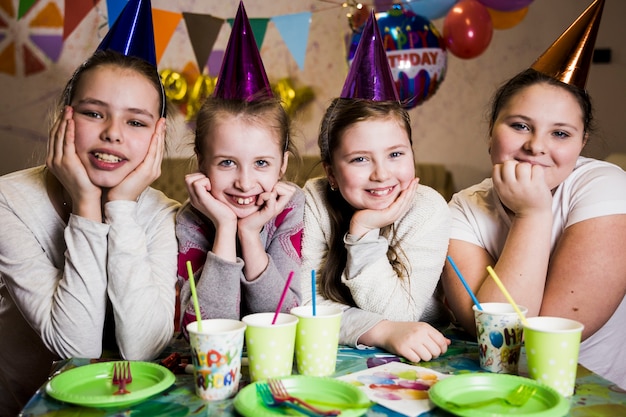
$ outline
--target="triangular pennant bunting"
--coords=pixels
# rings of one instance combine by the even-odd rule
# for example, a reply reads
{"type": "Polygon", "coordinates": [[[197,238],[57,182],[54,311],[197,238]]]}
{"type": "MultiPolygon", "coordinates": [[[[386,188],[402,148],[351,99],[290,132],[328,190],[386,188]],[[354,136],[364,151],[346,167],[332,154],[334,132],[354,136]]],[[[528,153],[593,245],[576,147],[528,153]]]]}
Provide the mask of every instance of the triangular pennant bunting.
{"type": "MultiPolygon", "coordinates": [[[[263,43],[268,24],[270,19],[268,18],[248,18],[249,22],[257,45],[257,47],[260,51],[263,43]]],[[[227,19],[228,23],[232,27],[234,21],[234,17],[233,19],[227,19]]]]}
{"type": "Polygon", "coordinates": [[[128,2],[128,0],[106,0],[107,8],[107,14],[108,24],[109,28],[111,28],[128,2]]]}
{"type": "Polygon", "coordinates": [[[52,60],[53,62],[57,62],[60,56],[63,45],[63,41],[61,35],[30,35],[30,38],[33,43],[46,54],[46,56],[52,60]]]}
{"type": "Polygon", "coordinates": [[[63,25],[63,18],[61,12],[58,7],[55,3],[50,2],[31,20],[29,26],[32,27],[37,27],[58,28],[63,25]]]}
{"type": "Polygon", "coordinates": [[[44,63],[38,58],[28,45],[23,45],[22,51],[23,49],[24,69],[25,75],[29,75],[43,71],[46,67],[44,63]]]}
{"type": "Polygon", "coordinates": [[[274,17],[270,19],[276,27],[290,52],[299,66],[300,70],[304,70],[304,65],[308,40],[309,30],[311,19],[311,12],[303,12],[303,13],[284,15],[274,17]]]}
{"type": "Polygon", "coordinates": [[[85,17],[95,6],[96,2],[81,0],[65,0],[64,5],[65,14],[63,35],[63,39],[66,40],[76,28],[81,23],[85,17]]]}
{"type": "Polygon", "coordinates": [[[11,18],[15,17],[15,10],[13,4],[13,0],[0,0],[0,9],[1,9],[11,18]]]}
{"type": "Polygon", "coordinates": [[[21,0],[19,1],[18,10],[18,20],[22,18],[35,4],[39,0],[21,0]]]}
{"type": "Polygon", "coordinates": [[[183,12],[183,16],[187,29],[192,47],[194,51],[200,72],[202,72],[223,24],[224,20],[207,14],[201,14],[189,13],[183,12]]]}
{"type": "Polygon", "coordinates": [[[154,32],[157,63],[159,62],[179,23],[182,18],[182,14],[177,12],[173,12],[152,8],[153,26],[159,29],[154,32]]]}

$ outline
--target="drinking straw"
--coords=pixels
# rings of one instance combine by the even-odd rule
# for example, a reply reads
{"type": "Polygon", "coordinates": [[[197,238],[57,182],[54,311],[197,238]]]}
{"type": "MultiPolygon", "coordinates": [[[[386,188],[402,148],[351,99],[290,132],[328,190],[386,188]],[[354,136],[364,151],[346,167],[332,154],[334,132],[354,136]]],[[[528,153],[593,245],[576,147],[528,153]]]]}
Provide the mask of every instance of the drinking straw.
{"type": "Polygon", "coordinates": [[[191,262],[187,261],[186,263],[189,281],[192,297],[197,323],[197,328],[198,332],[202,332],[202,320],[197,295],[192,267],[191,262]]]}
{"type": "Polygon", "coordinates": [[[316,271],[313,269],[311,272],[311,277],[312,297],[312,315],[316,317],[316,271]]]}
{"type": "Polygon", "coordinates": [[[491,266],[487,266],[487,270],[488,272],[502,292],[519,316],[524,326],[527,326],[527,322],[525,317],[516,304],[512,297],[504,286],[491,266]]]}
{"type": "Polygon", "coordinates": [[[280,298],[271,324],[274,325],[276,321],[287,293],[288,290],[293,277],[294,273],[295,272],[291,271],[286,281],[285,286],[282,293],[280,298]]]}
{"type": "Polygon", "coordinates": [[[454,262],[450,256],[447,256],[447,259],[453,268],[457,275],[460,280],[472,299],[477,308],[482,311],[483,309],[481,305],[464,278],[454,262]]]}

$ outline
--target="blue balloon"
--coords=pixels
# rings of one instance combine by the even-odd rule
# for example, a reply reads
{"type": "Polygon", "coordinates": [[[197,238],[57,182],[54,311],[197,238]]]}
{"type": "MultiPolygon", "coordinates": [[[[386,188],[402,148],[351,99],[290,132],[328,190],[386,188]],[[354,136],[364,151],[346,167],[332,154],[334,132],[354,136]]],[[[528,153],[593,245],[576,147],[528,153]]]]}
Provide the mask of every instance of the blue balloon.
{"type": "Polygon", "coordinates": [[[497,331],[491,331],[489,335],[490,340],[492,344],[495,348],[499,348],[503,345],[504,339],[502,333],[501,333],[497,331]]]}
{"type": "Polygon", "coordinates": [[[411,10],[412,12],[425,18],[431,20],[443,17],[447,14],[454,4],[456,4],[458,0],[403,0],[403,6],[411,10]]]}

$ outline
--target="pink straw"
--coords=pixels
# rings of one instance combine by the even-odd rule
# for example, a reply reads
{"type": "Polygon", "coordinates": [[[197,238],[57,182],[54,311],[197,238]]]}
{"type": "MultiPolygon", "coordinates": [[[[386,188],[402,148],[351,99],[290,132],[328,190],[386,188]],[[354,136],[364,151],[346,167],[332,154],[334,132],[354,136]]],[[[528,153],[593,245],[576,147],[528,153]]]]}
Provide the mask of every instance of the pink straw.
{"type": "Polygon", "coordinates": [[[293,277],[294,273],[292,270],[289,275],[279,301],[271,324],[274,325],[277,319],[281,309],[291,282],[293,277]]]}

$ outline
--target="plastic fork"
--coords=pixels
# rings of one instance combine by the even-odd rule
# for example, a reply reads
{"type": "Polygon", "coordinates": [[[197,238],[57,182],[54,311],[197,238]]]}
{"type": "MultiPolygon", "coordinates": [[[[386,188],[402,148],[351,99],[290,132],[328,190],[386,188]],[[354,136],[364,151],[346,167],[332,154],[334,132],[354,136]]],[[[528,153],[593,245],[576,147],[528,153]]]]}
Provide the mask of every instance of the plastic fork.
{"type": "Polygon", "coordinates": [[[130,364],[127,360],[123,362],[114,362],[113,367],[112,384],[118,386],[118,390],[112,394],[117,395],[126,394],[131,393],[125,387],[132,382],[132,377],[130,364]]]}
{"type": "Polygon", "coordinates": [[[281,380],[275,379],[268,379],[268,384],[272,395],[277,401],[282,402],[286,402],[298,404],[320,415],[325,416],[337,416],[341,414],[341,410],[329,410],[325,411],[313,406],[305,401],[299,398],[293,396],[288,393],[286,389],[281,380]]]}
{"type": "Polygon", "coordinates": [[[446,403],[449,407],[456,408],[464,408],[468,409],[479,408],[498,402],[503,402],[508,405],[515,407],[520,407],[524,405],[536,391],[536,387],[522,384],[515,389],[511,391],[504,397],[496,397],[485,400],[467,403],[458,403],[449,401],[446,403]]]}
{"type": "Polygon", "coordinates": [[[314,412],[299,405],[291,402],[277,400],[272,394],[269,387],[265,382],[259,382],[255,384],[257,393],[261,399],[264,404],[269,407],[288,407],[304,415],[311,417],[321,417],[322,415],[314,412]]]}

